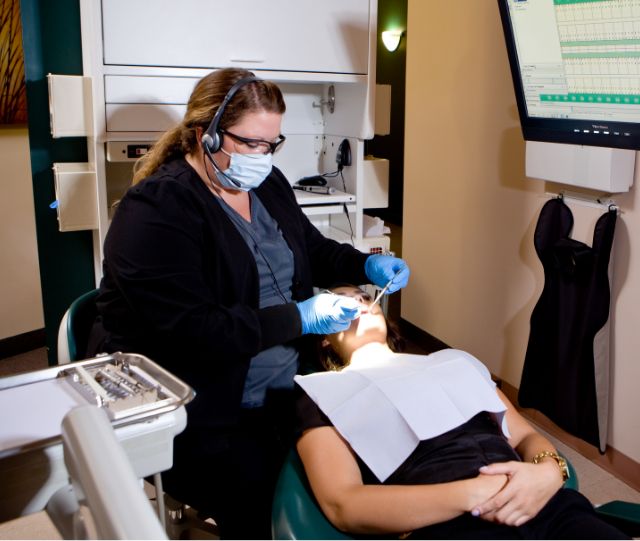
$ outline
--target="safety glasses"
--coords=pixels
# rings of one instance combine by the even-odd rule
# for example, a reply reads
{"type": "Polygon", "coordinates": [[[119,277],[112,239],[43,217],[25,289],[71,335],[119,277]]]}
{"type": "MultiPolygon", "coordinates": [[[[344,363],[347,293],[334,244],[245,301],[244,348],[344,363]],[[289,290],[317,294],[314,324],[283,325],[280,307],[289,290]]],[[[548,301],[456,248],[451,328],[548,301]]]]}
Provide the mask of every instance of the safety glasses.
{"type": "Polygon", "coordinates": [[[262,150],[263,154],[275,153],[280,145],[286,140],[286,137],[281,134],[278,136],[278,140],[274,142],[258,139],[248,138],[237,135],[224,129],[220,129],[220,133],[227,135],[233,140],[237,142],[245,145],[252,150],[262,150]]]}

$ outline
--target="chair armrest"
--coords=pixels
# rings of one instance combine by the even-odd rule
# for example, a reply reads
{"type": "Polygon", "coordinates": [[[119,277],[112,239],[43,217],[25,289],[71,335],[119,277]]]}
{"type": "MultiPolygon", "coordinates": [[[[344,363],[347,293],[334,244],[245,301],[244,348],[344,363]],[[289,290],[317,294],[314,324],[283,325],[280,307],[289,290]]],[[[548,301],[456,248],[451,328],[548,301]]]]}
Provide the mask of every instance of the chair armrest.
{"type": "Polygon", "coordinates": [[[640,537],[640,504],[617,500],[615,500],[599,506],[595,508],[597,514],[605,521],[617,527],[625,533],[633,537],[640,537]]]}

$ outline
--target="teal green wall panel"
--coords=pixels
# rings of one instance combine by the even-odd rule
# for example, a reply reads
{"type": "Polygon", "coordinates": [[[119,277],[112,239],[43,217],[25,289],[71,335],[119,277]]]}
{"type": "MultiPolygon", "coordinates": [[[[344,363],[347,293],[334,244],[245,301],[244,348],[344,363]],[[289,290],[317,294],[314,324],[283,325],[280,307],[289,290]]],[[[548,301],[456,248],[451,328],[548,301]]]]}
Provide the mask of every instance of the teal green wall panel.
{"type": "Polygon", "coordinates": [[[92,235],[90,231],[70,232],[59,232],[56,211],[48,207],[55,197],[52,167],[54,162],[87,162],[86,139],[79,138],[52,139],[50,133],[48,101],[47,74],[82,75],[82,69],[79,0],[21,0],[21,9],[27,93],[28,125],[37,238],[47,347],[49,364],[55,364],[57,355],[56,341],[59,323],[66,309],[75,298],[94,287],[94,277],[92,235]]]}

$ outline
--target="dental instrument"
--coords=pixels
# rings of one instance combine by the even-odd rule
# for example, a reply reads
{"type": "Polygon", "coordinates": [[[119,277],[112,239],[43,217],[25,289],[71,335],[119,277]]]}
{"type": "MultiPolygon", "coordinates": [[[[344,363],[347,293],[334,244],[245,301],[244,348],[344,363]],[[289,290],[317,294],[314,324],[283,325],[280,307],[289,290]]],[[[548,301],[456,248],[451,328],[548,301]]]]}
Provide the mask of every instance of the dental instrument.
{"type": "Polygon", "coordinates": [[[371,304],[370,308],[377,304],[381,299],[382,297],[391,285],[396,277],[399,275],[402,270],[403,269],[399,269],[394,275],[387,283],[382,289],[371,304]]]}

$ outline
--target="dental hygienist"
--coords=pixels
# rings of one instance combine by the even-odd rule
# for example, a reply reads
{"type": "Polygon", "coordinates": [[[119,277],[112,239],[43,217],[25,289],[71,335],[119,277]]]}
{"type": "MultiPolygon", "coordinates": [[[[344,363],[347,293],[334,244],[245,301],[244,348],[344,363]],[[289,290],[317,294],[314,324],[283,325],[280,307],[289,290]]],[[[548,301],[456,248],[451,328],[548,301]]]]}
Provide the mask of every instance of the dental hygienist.
{"type": "Polygon", "coordinates": [[[308,220],[298,206],[289,182],[272,163],[272,157],[285,139],[280,133],[285,104],[279,87],[240,69],[221,69],[206,76],[195,85],[182,122],[164,134],[136,166],[132,185],[117,207],[104,245],[104,274],[97,302],[99,314],[91,335],[90,353],[121,351],[144,354],[193,386],[197,396],[188,407],[188,427],[174,442],[174,467],[163,476],[167,493],[216,519],[222,538],[260,539],[270,537],[270,509],[276,475],[291,441],[289,435],[293,379],[310,343],[302,335],[334,333],[346,329],[358,314],[359,305],[354,299],[325,293],[313,296],[313,286],[326,287],[339,281],[385,285],[393,278],[388,294],[406,285],[410,271],[403,260],[389,256],[364,254],[350,246],[325,238],[308,220]]]}

